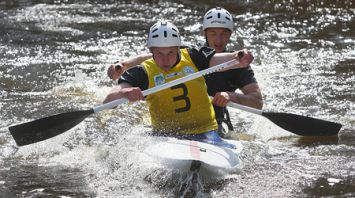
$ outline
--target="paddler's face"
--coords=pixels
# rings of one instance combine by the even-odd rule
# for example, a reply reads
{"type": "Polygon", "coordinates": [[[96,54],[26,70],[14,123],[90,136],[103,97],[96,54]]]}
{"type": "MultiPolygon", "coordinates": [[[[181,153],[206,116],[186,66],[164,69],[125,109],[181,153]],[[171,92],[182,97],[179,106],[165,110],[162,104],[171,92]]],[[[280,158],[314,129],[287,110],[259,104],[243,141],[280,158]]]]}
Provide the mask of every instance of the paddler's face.
{"type": "Polygon", "coordinates": [[[231,31],[227,29],[223,28],[207,28],[205,31],[205,36],[207,39],[208,44],[211,48],[215,49],[216,53],[220,53],[224,51],[228,43],[231,36],[231,31]]]}
{"type": "Polygon", "coordinates": [[[179,48],[177,47],[152,47],[151,50],[154,59],[158,66],[162,69],[166,71],[168,71],[177,61],[178,56],[178,52],[179,48]]]}

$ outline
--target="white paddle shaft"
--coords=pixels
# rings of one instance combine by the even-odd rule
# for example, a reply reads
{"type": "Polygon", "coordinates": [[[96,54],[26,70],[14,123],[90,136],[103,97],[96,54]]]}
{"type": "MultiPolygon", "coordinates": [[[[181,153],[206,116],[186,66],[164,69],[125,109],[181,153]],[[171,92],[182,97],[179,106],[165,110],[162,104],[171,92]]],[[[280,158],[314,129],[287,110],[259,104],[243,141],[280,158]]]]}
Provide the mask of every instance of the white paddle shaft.
{"type": "Polygon", "coordinates": [[[227,106],[238,109],[246,111],[252,113],[259,115],[262,115],[262,111],[258,109],[246,106],[231,102],[229,102],[228,101],[227,106]]]}
{"type": "MultiPolygon", "coordinates": [[[[259,115],[262,115],[262,110],[261,110],[247,106],[246,106],[232,102],[228,102],[227,105],[228,107],[232,107],[233,108],[238,109],[252,113],[259,115]]],[[[210,97],[213,101],[213,97],[211,96],[210,97]]]]}
{"type": "MultiPolygon", "coordinates": [[[[143,96],[147,96],[147,95],[155,93],[164,89],[169,88],[176,85],[192,80],[211,73],[228,68],[235,65],[239,63],[237,60],[233,59],[233,60],[228,61],[201,71],[194,73],[188,75],[178,79],[169,82],[143,91],[143,96]]],[[[121,98],[99,106],[93,108],[93,109],[95,113],[101,111],[105,109],[110,109],[124,103],[128,102],[128,98],[121,98]]]]}

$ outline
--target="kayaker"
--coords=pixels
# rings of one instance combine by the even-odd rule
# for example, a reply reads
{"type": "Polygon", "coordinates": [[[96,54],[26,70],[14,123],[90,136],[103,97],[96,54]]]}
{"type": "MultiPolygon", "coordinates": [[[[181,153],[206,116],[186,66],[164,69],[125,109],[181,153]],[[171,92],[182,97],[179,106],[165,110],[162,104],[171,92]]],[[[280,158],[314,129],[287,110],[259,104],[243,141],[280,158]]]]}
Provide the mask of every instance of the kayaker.
{"type": "MultiPolygon", "coordinates": [[[[208,95],[204,77],[186,82],[147,96],[145,99],[141,91],[176,79],[197,71],[202,70],[233,59],[239,59],[240,63],[234,67],[247,67],[254,58],[247,50],[243,50],[242,57],[238,57],[239,52],[225,53],[217,53],[211,48],[207,47],[203,47],[198,50],[193,48],[188,48],[180,49],[181,43],[180,33],[176,27],[171,22],[162,21],[155,24],[151,27],[148,35],[147,46],[154,57],[143,62],[141,66],[135,67],[125,72],[118,81],[118,86],[115,86],[105,98],[104,103],[117,99],[125,97],[131,101],[146,100],[149,108],[153,130],[162,133],[170,133],[183,135],[190,134],[203,134],[213,132],[217,133],[216,131],[218,127],[215,117],[213,107],[208,95]]],[[[212,101],[217,105],[225,105],[229,101],[222,97],[212,101]]]]}
{"type": "MultiPolygon", "coordinates": [[[[261,109],[263,105],[262,97],[260,89],[254,75],[253,69],[249,66],[241,69],[233,69],[223,72],[215,72],[205,77],[209,95],[217,99],[223,97],[233,102],[259,109],[261,109]],[[237,88],[241,90],[241,94],[236,92],[237,88]]],[[[203,18],[203,31],[205,38],[205,42],[202,46],[208,46],[214,48],[216,53],[226,52],[228,51],[226,47],[230,40],[234,27],[233,17],[227,10],[219,7],[208,10],[203,18]]],[[[230,118],[227,107],[214,105],[216,117],[219,127],[219,134],[223,137],[228,136],[228,132],[234,130],[230,118]],[[221,125],[225,123],[228,129],[224,129],[221,125]]]]}
{"type": "MultiPolygon", "coordinates": [[[[205,77],[209,95],[212,96],[218,100],[222,97],[233,102],[259,109],[261,109],[263,105],[262,97],[260,89],[254,75],[253,69],[249,65],[247,68],[241,69],[234,69],[223,72],[217,72],[205,77]],[[242,93],[236,93],[236,89],[240,89],[242,93]]],[[[205,42],[201,45],[214,48],[216,53],[227,52],[233,52],[226,49],[226,47],[230,40],[234,27],[233,17],[227,10],[218,7],[208,10],[203,18],[203,33],[205,37],[205,42]]],[[[220,136],[227,138],[234,129],[230,119],[229,112],[225,106],[221,106],[213,105],[218,125],[218,131],[220,136]]],[[[148,54],[143,54],[120,62],[119,64],[129,68],[139,64],[152,56],[149,52],[148,54]]],[[[116,80],[123,71],[118,67],[114,67],[117,65],[111,65],[108,69],[108,76],[112,79],[116,80]]]]}

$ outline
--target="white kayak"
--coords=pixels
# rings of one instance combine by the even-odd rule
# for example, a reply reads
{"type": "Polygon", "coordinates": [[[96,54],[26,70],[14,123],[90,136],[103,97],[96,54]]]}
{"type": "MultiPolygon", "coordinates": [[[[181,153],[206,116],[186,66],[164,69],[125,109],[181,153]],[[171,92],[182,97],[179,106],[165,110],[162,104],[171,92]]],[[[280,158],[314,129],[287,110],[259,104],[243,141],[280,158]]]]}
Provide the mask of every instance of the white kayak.
{"type": "Polygon", "coordinates": [[[217,177],[236,172],[241,168],[241,162],[239,158],[239,154],[242,149],[241,143],[237,141],[223,140],[218,137],[224,143],[222,144],[213,144],[199,141],[182,139],[178,139],[174,137],[161,137],[157,136],[145,149],[145,153],[151,156],[162,164],[172,168],[177,169],[183,172],[193,171],[197,171],[202,175],[212,177],[217,177]],[[231,144],[234,148],[231,148],[231,144]],[[226,146],[222,145],[229,144],[226,146]]]}

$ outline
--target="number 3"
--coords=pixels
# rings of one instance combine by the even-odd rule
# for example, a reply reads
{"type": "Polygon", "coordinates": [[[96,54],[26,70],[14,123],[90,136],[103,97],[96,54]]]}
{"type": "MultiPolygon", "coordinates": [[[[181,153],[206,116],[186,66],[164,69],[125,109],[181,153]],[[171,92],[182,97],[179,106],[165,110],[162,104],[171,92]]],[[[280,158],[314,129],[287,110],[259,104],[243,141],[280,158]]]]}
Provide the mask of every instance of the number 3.
{"type": "Polygon", "coordinates": [[[185,84],[180,84],[176,85],[170,88],[172,89],[172,90],[181,88],[183,90],[183,94],[178,96],[173,97],[173,101],[175,102],[180,100],[184,100],[186,104],[186,106],[184,107],[175,109],[175,112],[178,113],[184,112],[188,111],[191,107],[191,103],[189,98],[187,97],[188,93],[188,92],[187,88],[185,84]]]}

